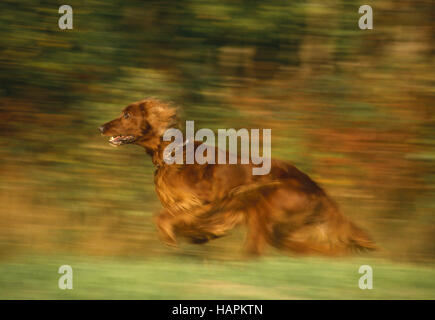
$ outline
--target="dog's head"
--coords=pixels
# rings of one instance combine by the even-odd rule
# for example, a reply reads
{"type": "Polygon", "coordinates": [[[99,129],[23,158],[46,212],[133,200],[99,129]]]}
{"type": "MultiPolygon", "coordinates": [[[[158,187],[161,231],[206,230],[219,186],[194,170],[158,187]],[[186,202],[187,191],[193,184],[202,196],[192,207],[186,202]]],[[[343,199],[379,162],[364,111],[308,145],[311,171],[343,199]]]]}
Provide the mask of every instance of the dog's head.
{"type": "Polygon", "coordinates": [[[130,104],[124,109],[119,117],[98,127],[102,135],[111,137],[109,143],[114,146],[118,146],[126,144],[138,144],[151,148],[158,143],[166,130],[175,126],[177,122],[176,110],[165,103],[154,99],[147,99],[130,104]]]}

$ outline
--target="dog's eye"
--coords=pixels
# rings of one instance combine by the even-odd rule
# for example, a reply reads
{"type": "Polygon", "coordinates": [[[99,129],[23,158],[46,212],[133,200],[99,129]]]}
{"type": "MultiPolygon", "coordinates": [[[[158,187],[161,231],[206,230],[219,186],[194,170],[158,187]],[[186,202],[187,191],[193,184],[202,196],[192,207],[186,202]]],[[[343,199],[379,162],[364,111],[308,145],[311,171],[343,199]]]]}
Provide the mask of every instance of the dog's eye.
{"type": "Polygon", "coordinates": [[[128,113],[124,113],[124,115],[123,115],[125,119],[126,119],[130,118],[130,114],[128,113]]]}

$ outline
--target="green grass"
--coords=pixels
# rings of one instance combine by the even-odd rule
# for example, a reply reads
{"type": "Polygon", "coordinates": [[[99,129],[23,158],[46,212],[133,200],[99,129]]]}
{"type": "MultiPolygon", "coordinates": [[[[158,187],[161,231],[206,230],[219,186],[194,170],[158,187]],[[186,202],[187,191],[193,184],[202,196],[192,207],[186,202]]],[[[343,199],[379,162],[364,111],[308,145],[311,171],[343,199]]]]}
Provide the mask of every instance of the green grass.
{"type": "Polygon", "coordinates": [[[367,259],[362,258],[337,260],[314,258],[271,257],[255,260],[240,260],[228,261],[208,260],[189,257],[163,257],[146,260],[142,260],[95,258],[31,256],[26,259],[22,258],[17,262],[0,263],[0,299],[7,299],[435,299],[435,267],[399,264],[371,258],[367,259]],[[59,266],[65,264],[72,265],[74,290],[59,290],[57,281],[61,275],[57,273],[59,266]],[[362,290],[358,288],[359,268],[363,263],[373,267],[373,290],[362,290]]]}

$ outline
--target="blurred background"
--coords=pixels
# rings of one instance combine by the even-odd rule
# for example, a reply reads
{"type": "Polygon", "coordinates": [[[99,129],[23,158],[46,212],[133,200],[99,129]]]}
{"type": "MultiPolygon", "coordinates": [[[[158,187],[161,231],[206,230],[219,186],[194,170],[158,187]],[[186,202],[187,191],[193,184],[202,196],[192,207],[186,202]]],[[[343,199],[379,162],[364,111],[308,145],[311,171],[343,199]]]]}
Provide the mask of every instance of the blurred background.
{"type": "Polygon", "coordinates": [[[59,30],[58,0],[1,0],[0,7],[0,298],[271,298],[435,298],[435,173],[434,60],[435,38],[433,2],[402,0],[357,1],[179,0],[148,1],[130,0],[66,0],[73,9],[74,30],[59,30]],[[181,245],[180,249],[168,249],[158,240],[150,216],[162,207],[154,192],[152,163],[141,147],[127,146],[114,150],[96,128],[119,114],[124,105],[151,96],[179,104],[185,120],[195,120],[195,128],[272,128],[272,157],[289,160],[323,186],[348,216],[370,233],[383,250],[375,255],[336,260],[286,257],[271,249],[265,259],[247,261],[242,254],[243,229],[204,246],[181,245]],[[71,263],[80,284],[70,291],[57,290],[58,266],[71,263]],[[362,292],[357,286],[359,265],[370,261],[375,266],[375,290],[362,292]],[[374,30],[360,30],[358,8],[365,3],[373,7],[374,30]]]}

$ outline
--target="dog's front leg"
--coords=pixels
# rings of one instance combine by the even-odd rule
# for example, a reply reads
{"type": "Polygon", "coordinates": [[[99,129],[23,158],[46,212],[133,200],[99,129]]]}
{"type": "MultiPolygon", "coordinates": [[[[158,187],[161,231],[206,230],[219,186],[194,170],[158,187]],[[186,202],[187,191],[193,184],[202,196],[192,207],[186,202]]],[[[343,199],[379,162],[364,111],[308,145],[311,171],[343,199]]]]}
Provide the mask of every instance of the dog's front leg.
{"type": "Polygon", "coordinates": [[[158,229],[159,234],[159,238],[166,244],[170,246],[177,246],[177,243],[174,231],[174,224],[175,220],[174,216],[169,213],[169,212],[165,210],[154,216],[154,221],[158,229]]]}

